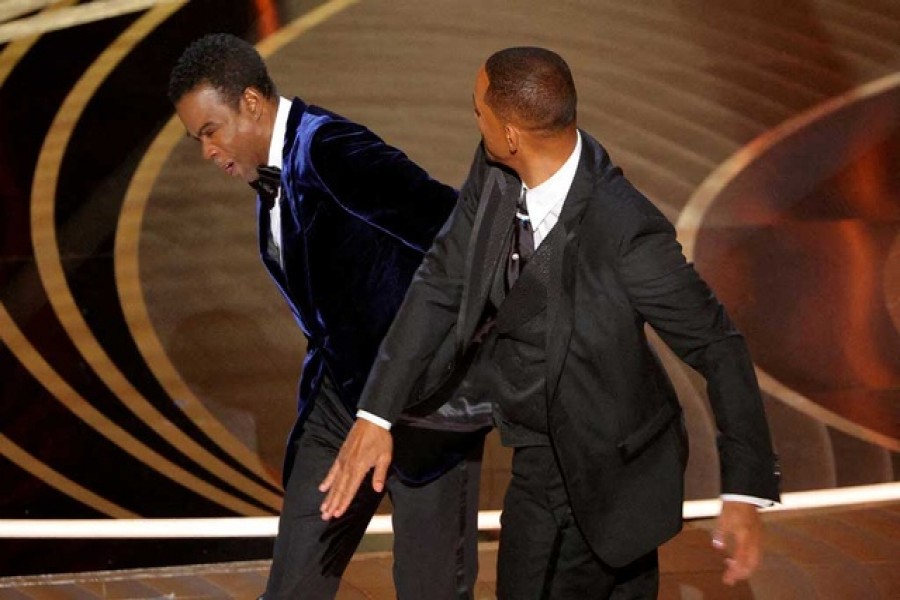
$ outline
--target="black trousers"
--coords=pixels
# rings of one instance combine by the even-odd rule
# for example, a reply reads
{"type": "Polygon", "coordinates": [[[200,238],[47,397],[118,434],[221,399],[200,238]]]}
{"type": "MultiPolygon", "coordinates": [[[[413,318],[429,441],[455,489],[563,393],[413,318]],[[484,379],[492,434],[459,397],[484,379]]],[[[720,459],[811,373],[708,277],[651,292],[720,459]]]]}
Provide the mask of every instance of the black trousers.
{"type": "Polygon", "coordinates": [[[558,465],[550,446],[529,446],[514,449],[512,478],[505,497],[499,547],[497,585],[498,600],[528,600],[646,599],[657,598],[659,581],[657,554],[656,550],[621,569],[613,569],[601,561],[591,549],[575,522],[558,465]]]}
{"type": "MultiPolygon", "coordinates": [[[[317,485],[324,479],[353,423],[352,417],[326,380],[296,444],[296,457],[287,486],[264,600],[324,600],[334,598],[344,572],[384,494],[375,492],[367,478],[343,517],[326,522],[321,519],[320,506],[324,498],[317,485]]],[[[408,486],[395,476],[388,477],[386,489],[393,505],[394,551],[393,576],[398,598],[402,600],[455,600],[472,598],[477,572],[477,519],[482,443],[471,452],[470,456],[433,482],[420,486],[408,486]]]]}

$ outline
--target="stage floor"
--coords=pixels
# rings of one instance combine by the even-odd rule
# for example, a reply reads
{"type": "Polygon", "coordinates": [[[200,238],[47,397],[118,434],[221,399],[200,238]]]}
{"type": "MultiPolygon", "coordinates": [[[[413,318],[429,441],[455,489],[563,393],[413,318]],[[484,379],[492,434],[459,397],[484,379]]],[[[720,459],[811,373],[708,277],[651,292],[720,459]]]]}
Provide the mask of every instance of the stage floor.
{"type": "MultiPolygon", "coordinates": [[[[708,545],[712,520],[691,521],[677,537],[661,548],[661,599],[813,599],[832,600],[900,598],[900,501],[862,507],[766,514],[765,554],[761,567],[749,583],[730,588],[721,584],[721,557],[708,545]]],[[[0,600],[45,600],[72,599],[84,600],[215,599],[256,599],[264,588],[269,561],[252,561],[163,568],[0,579],[0,600]]],[[[375,550],[357,553],[345,575],[337,600],[387,600],[395,597],[391,577],[391,552],[375,550]]],[[[480,573],[475,596],[477,600],[494,599],[497,541],[480,542],[480,573]]],[[[387,545],[388,540],[381,538],[367,541],[369,546],[387,545]]]]}

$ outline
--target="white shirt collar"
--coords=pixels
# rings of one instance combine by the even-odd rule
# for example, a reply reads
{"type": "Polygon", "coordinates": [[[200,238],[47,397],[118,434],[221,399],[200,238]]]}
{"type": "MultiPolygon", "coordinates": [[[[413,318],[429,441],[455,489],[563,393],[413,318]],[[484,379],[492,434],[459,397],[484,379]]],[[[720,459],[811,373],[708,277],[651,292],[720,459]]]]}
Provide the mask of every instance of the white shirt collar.
{"type": "Polygon", "coordinates": [[[291,101],[283,97],[279,97],[279,101],[274,124],[272,136],[270,143],[268,157],[268,165],[280,168],[283,166],[283,151],[285,140],[288,116],[292,105],[291,101]]]}
{"type": "Polygon", "coordinates": [[[577,136],[576,145],[566,162],[548,179],[537,186],[529,189],[523,184],[527,191],[526,202],[533,229],[537,229],[552,210],[557,218],[574,179],[577,170],[582,148],[581,134],[576,130],[577,136]]]}

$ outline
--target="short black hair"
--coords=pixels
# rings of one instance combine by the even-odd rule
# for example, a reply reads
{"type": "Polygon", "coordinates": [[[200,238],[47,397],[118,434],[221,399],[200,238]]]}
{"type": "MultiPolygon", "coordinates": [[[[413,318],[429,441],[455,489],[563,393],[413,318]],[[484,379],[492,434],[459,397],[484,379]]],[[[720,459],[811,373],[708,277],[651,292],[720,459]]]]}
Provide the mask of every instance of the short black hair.
{"type": "Polygon", "coordinates": [[[246,88],[253,87],[257,89],[267,98],[272,98],[277,92],[263,59],[251,44],[231,34],[219,33],[204,36],[191,43],[182,54],[171,71],[168,92],[169,100],[175,105],[186,94],[203,84],[208,84],[219,92],[225,102],[235,108],[239,106],[240,98],[246,88]]]}
{"type": "Polygon", "coordinates": [[[537,130],[553,132],[566,128],[575,122],[576,117],[577,95],[570,69],[564,59],[556,53],[540,47],[514,47],[499,51],[490,56],[485,64],[489,85],[485,95],[485,102],[502,118],[519,121],[521,125],[537,130]]]}

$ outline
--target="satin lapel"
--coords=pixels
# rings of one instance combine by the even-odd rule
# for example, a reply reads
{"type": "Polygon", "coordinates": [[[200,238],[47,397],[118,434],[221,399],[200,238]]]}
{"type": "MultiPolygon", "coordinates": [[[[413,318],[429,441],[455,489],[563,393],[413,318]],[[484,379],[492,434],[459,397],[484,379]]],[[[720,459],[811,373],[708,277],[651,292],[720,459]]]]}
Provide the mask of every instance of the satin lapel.
{"type": "Polygon", "coordinates": [[[550,268],[547,305],[548,326],[547,345],[547,402],[553,402],[573,329],[578,253],[583,233],[581,223],[592,196],[594,186],[593,153],[587,143],[582,146],[582,153],[577,171],[556,227],[560,227],[559,240],[550,268]]]}
{"type": "Polygon", "coordinates": [[[283,293],[286,293],[286,282],[283,270],[279,264],[269,256],[268,247],[269,239],[270,235],[271,221],[269,212],[257,196],[258,236],[259,251],[264,265],[271,276],[283,293]]]}
{"type": "Polygon", "coordinates": [[[464,303],[466,311],[463,322],[461,341],[465,344],[474,332],[484,308],[494,276],[509,245],[517,198],[522,184],[514,177],[496,168],[491,168],[485,182],[485,189],[482,195],[479,212],[484,211],[474,223],[470,243],[471,253],[468,257],[464,303]]]}

